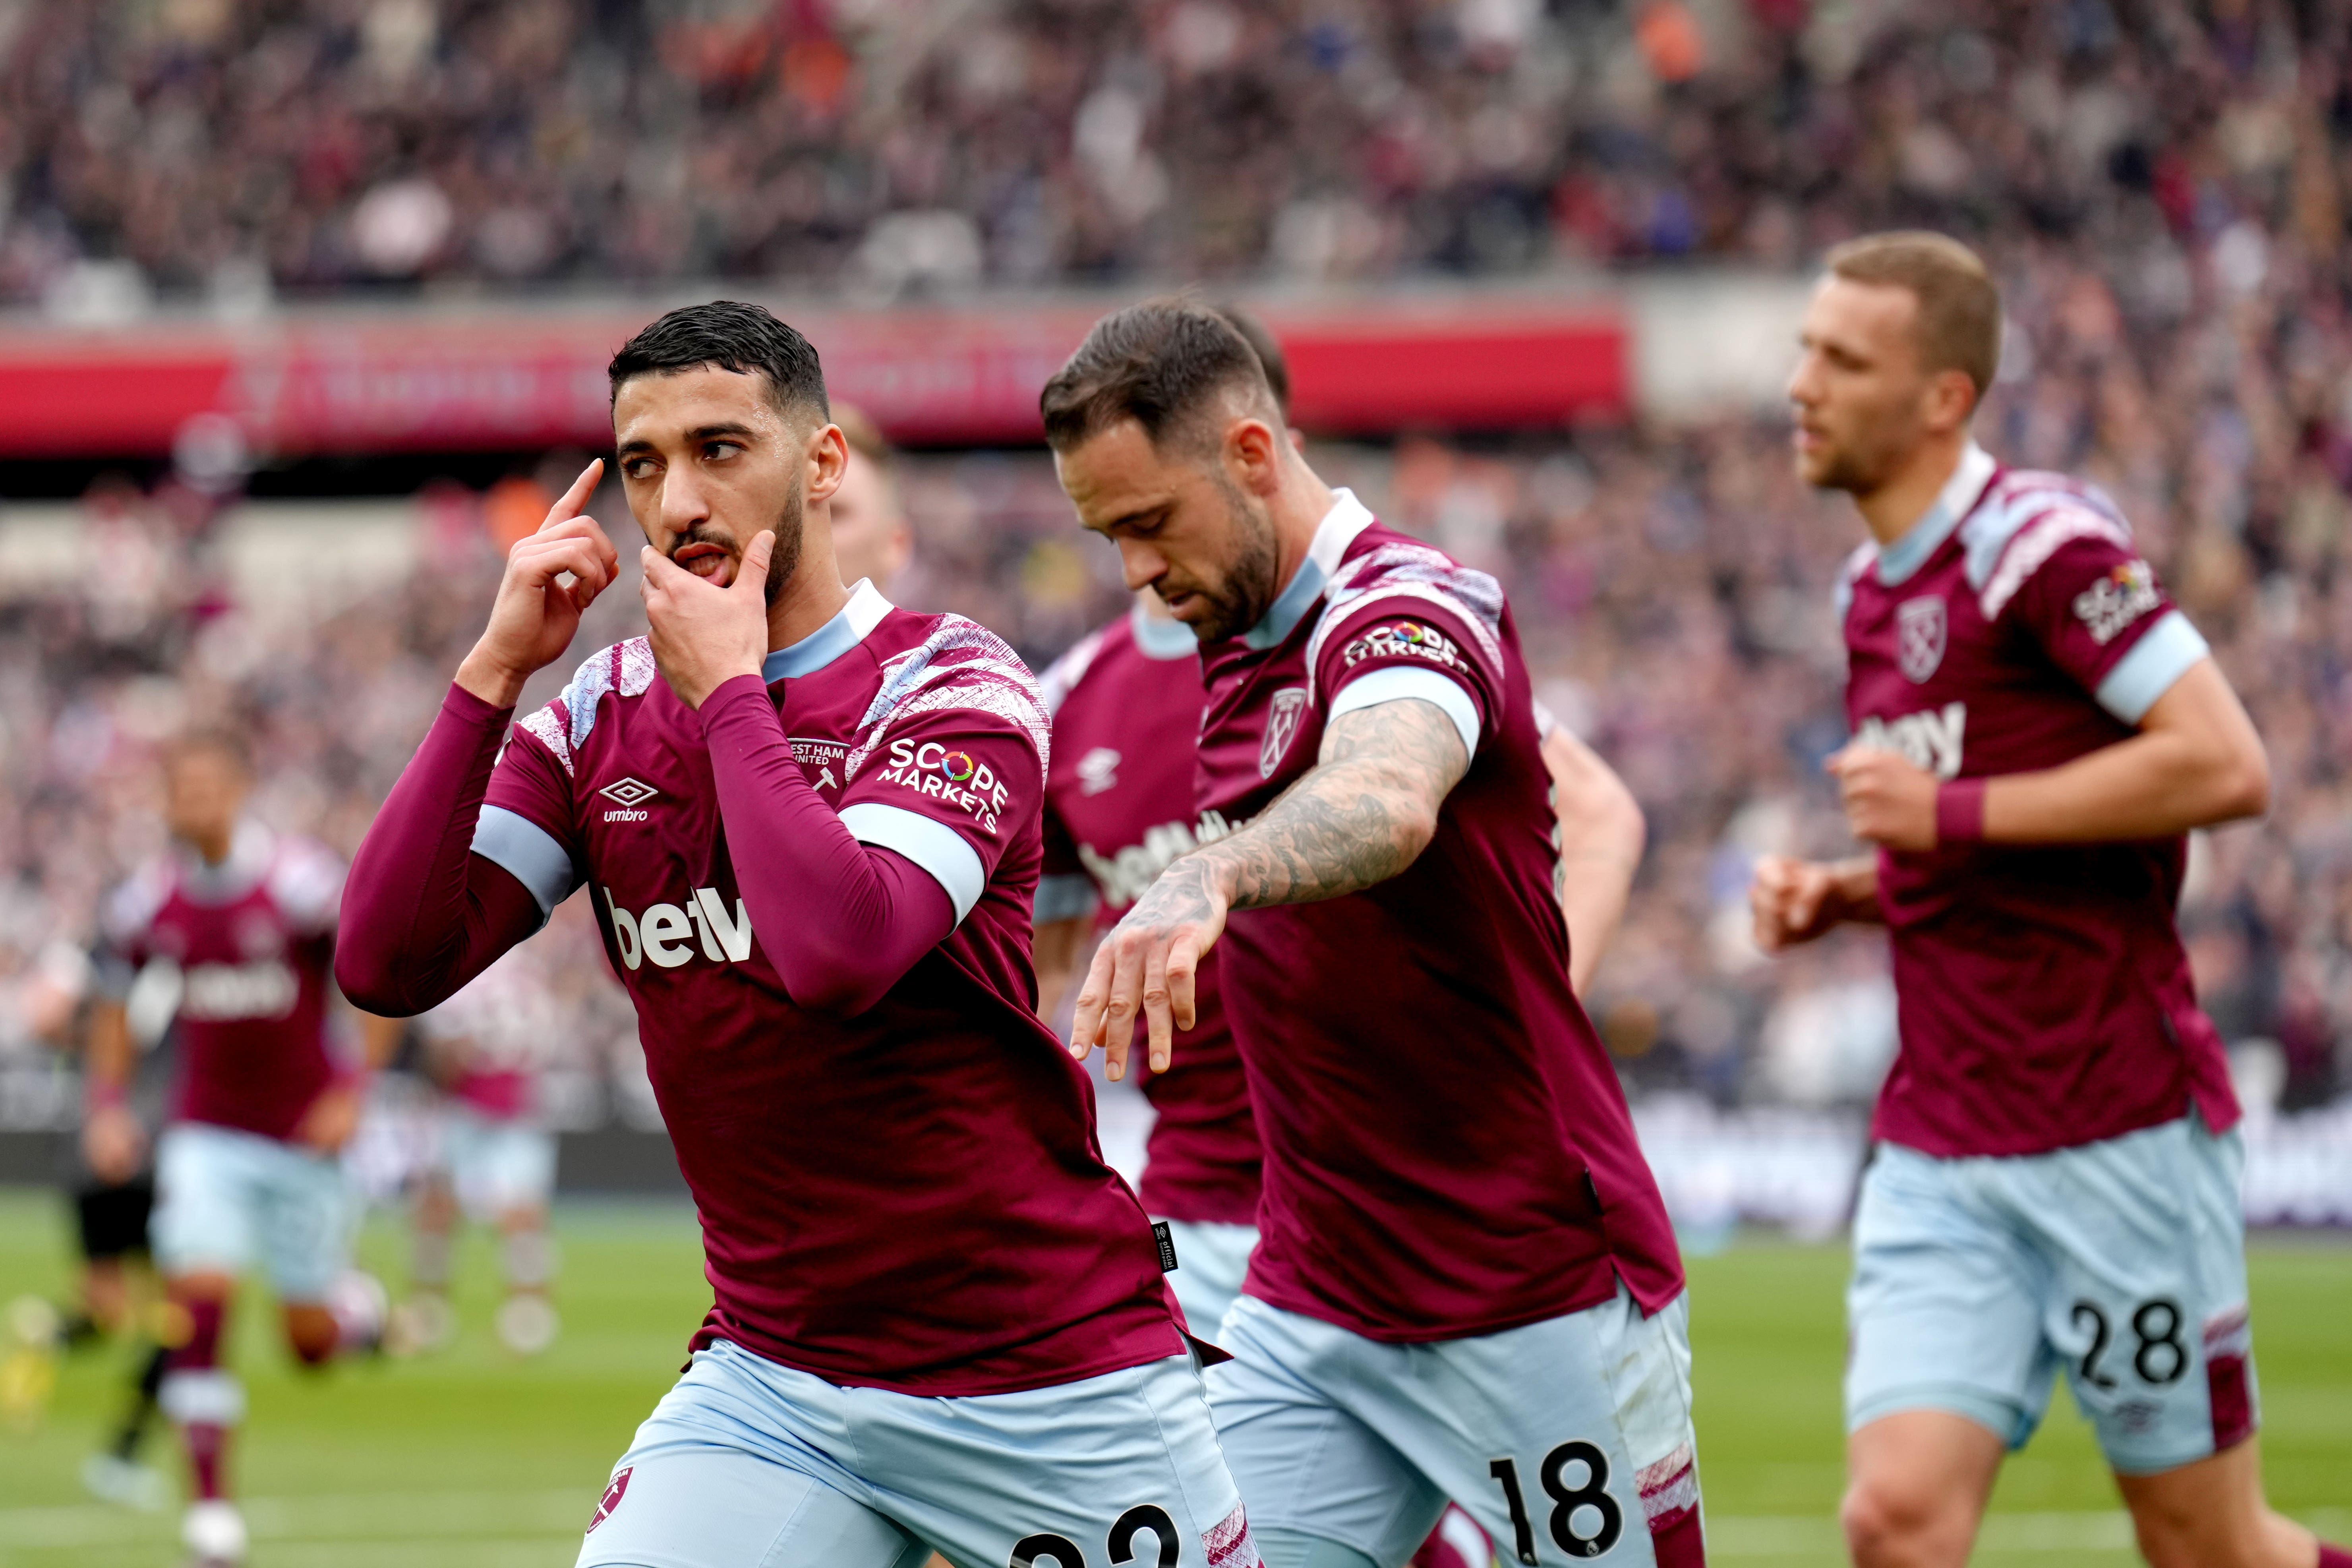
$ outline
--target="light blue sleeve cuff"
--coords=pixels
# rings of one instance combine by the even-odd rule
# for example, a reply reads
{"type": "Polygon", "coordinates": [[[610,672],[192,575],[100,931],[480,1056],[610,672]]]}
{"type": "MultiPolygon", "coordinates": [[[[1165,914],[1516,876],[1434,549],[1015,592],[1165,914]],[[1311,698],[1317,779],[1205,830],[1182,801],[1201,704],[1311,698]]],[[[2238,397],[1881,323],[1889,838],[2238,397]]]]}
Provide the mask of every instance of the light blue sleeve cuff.
{"type": "Polygon", "coordinates": [[[842,821],[858,841],[893,851],[916,863],[936,880],[950,896],[959,926],[977,902],[985,888],[986,874],[977,853],[959,833],[936,819],[896,806],[868,802],[853,805],[839,813],[842,821]]]}
{"type": "Polygon", "coordinates": [[[1455,680],[1433,669],[1394,665],[1381,668],[1345,685],[1332,699],[1326,724],[1345,713],[1403,699],[1418,699],[1434,704],[1453,721],[1464,742],[1466,757],[1475,758],[1481,729],[1477,710],[1467,691],[1455,680]]]}
{"type": "Polygon", "coordinates": [[[1035,889],[1032,920],[1038,924],[1079,918],[1093,914],[1100,904],[1099,894],[1091,878],[1080,872],[1042,876],[1035,889]]]}
{"type": "Polygon", "coordinates": [[[2124,723],[2137,725],[2154,704],[2187,670],[2210,655],[2209,646],[2182,612],[2175,609],[2163,616],[2109,671],[2095,692],[2095,701],[2124,723]]]}
{"type": "Polygon", "coordinates": [[[520,815],[504,808],[484,805],[471,844],[472,851],[509,872],[530,891],[542,911],[542,925],[554,908],[581,885],[572,859],[564,847],[540,826],[520,815]]]}

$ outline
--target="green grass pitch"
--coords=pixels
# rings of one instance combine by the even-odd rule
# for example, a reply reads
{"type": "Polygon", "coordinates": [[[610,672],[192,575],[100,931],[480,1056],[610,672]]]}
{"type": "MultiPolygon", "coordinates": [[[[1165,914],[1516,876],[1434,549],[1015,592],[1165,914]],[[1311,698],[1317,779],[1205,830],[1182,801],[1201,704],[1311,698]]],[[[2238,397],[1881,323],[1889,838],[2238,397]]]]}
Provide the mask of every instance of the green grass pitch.
{"type": "MultiPolygon", "coordinates": [[[[575,1205],[560,1211],[564,1337],[547,1357],[520,1363],[499,1352],[488,1327],[495,1294],[489,1248],[474,1237],[460,1273],[461,1338],[449,1351],[416,1361],[346,1366],[321,1379],[298,1374],[276,1342],[268,1302],[249,1296],[238,1321],[236,1359],[253,1404],[234,1467],[255,1536],[253,1568],[564,1568],[613,1459],[674,1374],[707,1300],[691,1216],[684,1208],[575,1205]]],[[[1736,1565],[1842,1563],[1832,1514],[1841,1481],[1838,1380],[1843,1251],[1759,1242],[1691,1262],[1697,1415],[1712,1560],[1736,1565]]],[[[2283,1508],[2341,1539],[2352,1536],[2352,1247],[2263,1241],[2252,1254],[2253,1300],[2271,1494],[2283,1508]]],[[[87,1500],[77,1471],[120,1396],[124,1361],[108,1350],[68,1361],[45,1422],[35,1430],[0,1430],[0,1568],[161,1568],[176,1561],[176,1516],[143,1516],[87,1500]]],[[[2062,1394],[2042,1435],[2006,1468],[1977,1563],[2118,1565],[2137,1561],[2088,1433],[2062,1394]]],[[[68,1264],[66,1216],[51,1194],[0,1190],[0,1298],[61,1289],[68,1264]]],[[[395,1281],[402,1246],[397,1227],[379,1222],[366,1235],[366,1261],[395,1281]]],[[[166,1436],[152,1451],[177,1477],[176,1457],[166,1436]]]]}

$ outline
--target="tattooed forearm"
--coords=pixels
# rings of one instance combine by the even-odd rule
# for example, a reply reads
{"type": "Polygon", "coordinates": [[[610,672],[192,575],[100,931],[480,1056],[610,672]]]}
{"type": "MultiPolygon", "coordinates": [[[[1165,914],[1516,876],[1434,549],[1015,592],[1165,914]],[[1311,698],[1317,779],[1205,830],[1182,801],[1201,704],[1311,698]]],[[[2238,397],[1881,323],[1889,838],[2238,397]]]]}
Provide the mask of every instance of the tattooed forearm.
{"type": "Polygon", "coordinates": [[[1171,867],[1169,881],[1181,867],[1224,889],[1229,907],[1243,908],[1313,901],[1345,895],[1393,877],[1410,866],[1433,837],[1442,802],[1468,769],[1469,759],[1454,722],[1433,702],[1404,698],[1343,714],[1326,730],[1318,764],[1244,829],[1202,848],[1171,867]]]}

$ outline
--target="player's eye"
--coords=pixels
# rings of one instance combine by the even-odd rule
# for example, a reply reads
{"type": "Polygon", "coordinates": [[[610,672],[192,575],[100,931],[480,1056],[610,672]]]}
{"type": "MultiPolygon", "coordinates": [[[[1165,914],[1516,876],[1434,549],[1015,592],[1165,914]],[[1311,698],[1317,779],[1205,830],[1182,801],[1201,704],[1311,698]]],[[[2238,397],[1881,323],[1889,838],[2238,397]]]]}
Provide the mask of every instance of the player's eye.
{"type": "Polygon", "coordinates": [[[625,477],[634,479],[643,479],[651,478],[655,468],[654,460],[645,458],[634,458],[625,461],[622,467],[625,477]]]}
{"type": "Polygon", "coordinates": [[[714,461],[726,461],[744,450],[740,443],[730,441],[714,441],[707,444],[705,450],[706,457],[714,461]]]}

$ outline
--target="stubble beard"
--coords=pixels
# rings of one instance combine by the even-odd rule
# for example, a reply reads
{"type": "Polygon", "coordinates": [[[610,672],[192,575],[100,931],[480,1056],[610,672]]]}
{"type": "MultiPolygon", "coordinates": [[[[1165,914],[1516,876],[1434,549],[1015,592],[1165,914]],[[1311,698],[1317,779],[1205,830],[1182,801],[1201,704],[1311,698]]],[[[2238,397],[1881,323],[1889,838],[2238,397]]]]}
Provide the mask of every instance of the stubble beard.
{"type": "Polygon", "coordinates": [[[1840,491],[1860,498],[1874,493],[1891,480],[1916,441],[1916,432],[1899,430],[1892,420],[1857,432],[1855,438],[1833,445],[1816,471],[1804,476],[1817,489],[1840,491]]]}
{"type": "Polygon", "coordinates": [[[1270,521],[1255,513],[1239,489],[1220,474],[1216,479],[1233,526],[1234,549],[1223,565],[1223,581],[1213,586],[1203,584],[1194,590],[1210,605],[1210,614],[1192,625],[1197,638],[1203,643],[1224,640],[1246,631],[1263,618],[1279,591],[1276,579],[1278,557],[1270,521]]]}
{"type": "Polygon", "coordinates": [[[795,480],[774,524],[775,543],[763,587],[764,603],[772,610],[799,566],[804,540],[804,506],[802,482],[795,480]]]}

